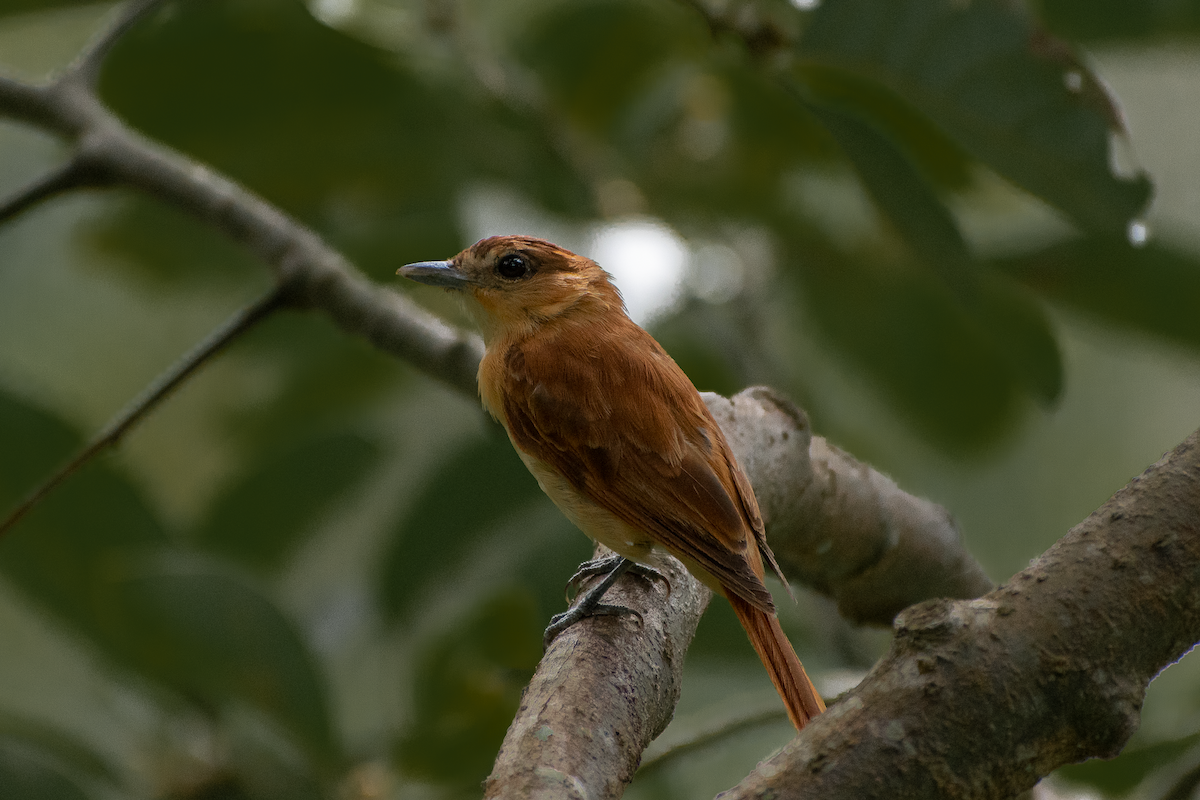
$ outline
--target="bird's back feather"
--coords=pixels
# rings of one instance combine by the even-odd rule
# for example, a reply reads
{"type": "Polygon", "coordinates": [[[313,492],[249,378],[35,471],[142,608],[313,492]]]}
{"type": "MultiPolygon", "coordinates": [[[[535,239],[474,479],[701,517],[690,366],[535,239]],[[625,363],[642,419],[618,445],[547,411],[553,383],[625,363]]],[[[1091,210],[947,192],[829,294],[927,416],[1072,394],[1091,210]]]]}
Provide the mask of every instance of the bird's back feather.
{"type": "MultiPolygon", "coordinates": [[[[542,327],[536,336],[513,342],[500,353],[491,374],[500,384],[493,393],[497,413],[519,451],[551,467],[585,498],[651,538],[664,549],[707,573],[722,587],[765,611],[773,611],[773,602],[762,581],[761,560],[749,556],[750,549],[768,552],[758,507],[719,428],[691,382],[651,336],[623,316],[607,322],[602,334],[579,335],[569,319],[542,327]]],[[[481,367],[481,386],[489,373],[481,367]]]]}

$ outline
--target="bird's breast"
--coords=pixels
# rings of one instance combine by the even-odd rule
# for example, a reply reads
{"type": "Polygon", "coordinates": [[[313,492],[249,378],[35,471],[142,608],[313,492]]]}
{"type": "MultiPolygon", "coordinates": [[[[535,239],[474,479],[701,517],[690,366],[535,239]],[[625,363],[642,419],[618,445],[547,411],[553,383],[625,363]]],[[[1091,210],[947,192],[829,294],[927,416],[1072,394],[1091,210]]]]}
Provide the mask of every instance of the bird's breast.
{"type": "Polygon", "coordinates": [[[642,563],[649,561],[654,542],[648,535],[627,525],[612,513],[593,502],[575,488],[560,474],[549,465],[523,452],[517,447],[517,452],[546,494],[573,524],[594,540],[623,556],[642,563]]]}

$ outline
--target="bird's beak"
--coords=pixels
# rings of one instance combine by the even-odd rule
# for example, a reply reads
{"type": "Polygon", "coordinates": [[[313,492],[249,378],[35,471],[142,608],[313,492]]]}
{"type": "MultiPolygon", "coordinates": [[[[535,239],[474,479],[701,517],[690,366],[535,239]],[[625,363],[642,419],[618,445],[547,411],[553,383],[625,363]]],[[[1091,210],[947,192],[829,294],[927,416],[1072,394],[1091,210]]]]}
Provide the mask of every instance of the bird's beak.
{"type": "Polygon", "coordinates": [[[452,289],[462,289],[470,284],[468,277],[450,261],[429,261],[409,264],[398,269],[397,274],[427,285],[442,287],[452,289]]]}

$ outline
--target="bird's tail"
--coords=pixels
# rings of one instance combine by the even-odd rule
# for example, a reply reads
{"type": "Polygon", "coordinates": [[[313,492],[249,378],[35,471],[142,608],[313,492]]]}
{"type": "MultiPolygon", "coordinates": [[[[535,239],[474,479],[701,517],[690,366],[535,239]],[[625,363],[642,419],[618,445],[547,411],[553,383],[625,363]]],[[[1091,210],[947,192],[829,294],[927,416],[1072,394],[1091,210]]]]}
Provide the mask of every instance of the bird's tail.
{"type": "Polygon", "coordinates": [[[825,705],[806,673],[803,666],[782,629],[776,615],[760,609],[730,591],[727,596],[738,618],[785,704],[789,717],[798,731],[814,717],[825,710],[825,705]]]}

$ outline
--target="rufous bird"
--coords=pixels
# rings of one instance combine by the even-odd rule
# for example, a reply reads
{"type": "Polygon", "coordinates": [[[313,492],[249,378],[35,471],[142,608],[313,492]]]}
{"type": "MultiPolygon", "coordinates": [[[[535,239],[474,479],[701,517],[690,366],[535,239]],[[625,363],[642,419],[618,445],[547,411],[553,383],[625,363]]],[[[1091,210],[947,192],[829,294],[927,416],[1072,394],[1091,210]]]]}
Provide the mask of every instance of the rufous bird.
{"type": "Polygon", "coordinates": [[[787,584],[767,543],[758,504],[719,427],[691,381],[651,335],[628,318],[620,294],[599,264],[543,240],[518,235],[486,238],[447,261],[422,262],[401,267],[399,274],[419,282],[460,291],[481,328],[487,349],[477,373],[484,408],[504,426],[519,455],[550,499],[586,534],[624,558],[570,613],[556,617],[547,633],[548,638],[584,615],[621,610],[599,604],[600,596],[632,562],[651,565],[656,548],[675,556],[704,584],[729,601],[799,730],[825,707],[777,620],[773,599],[763,581],[765,564],[787,584]]]}

